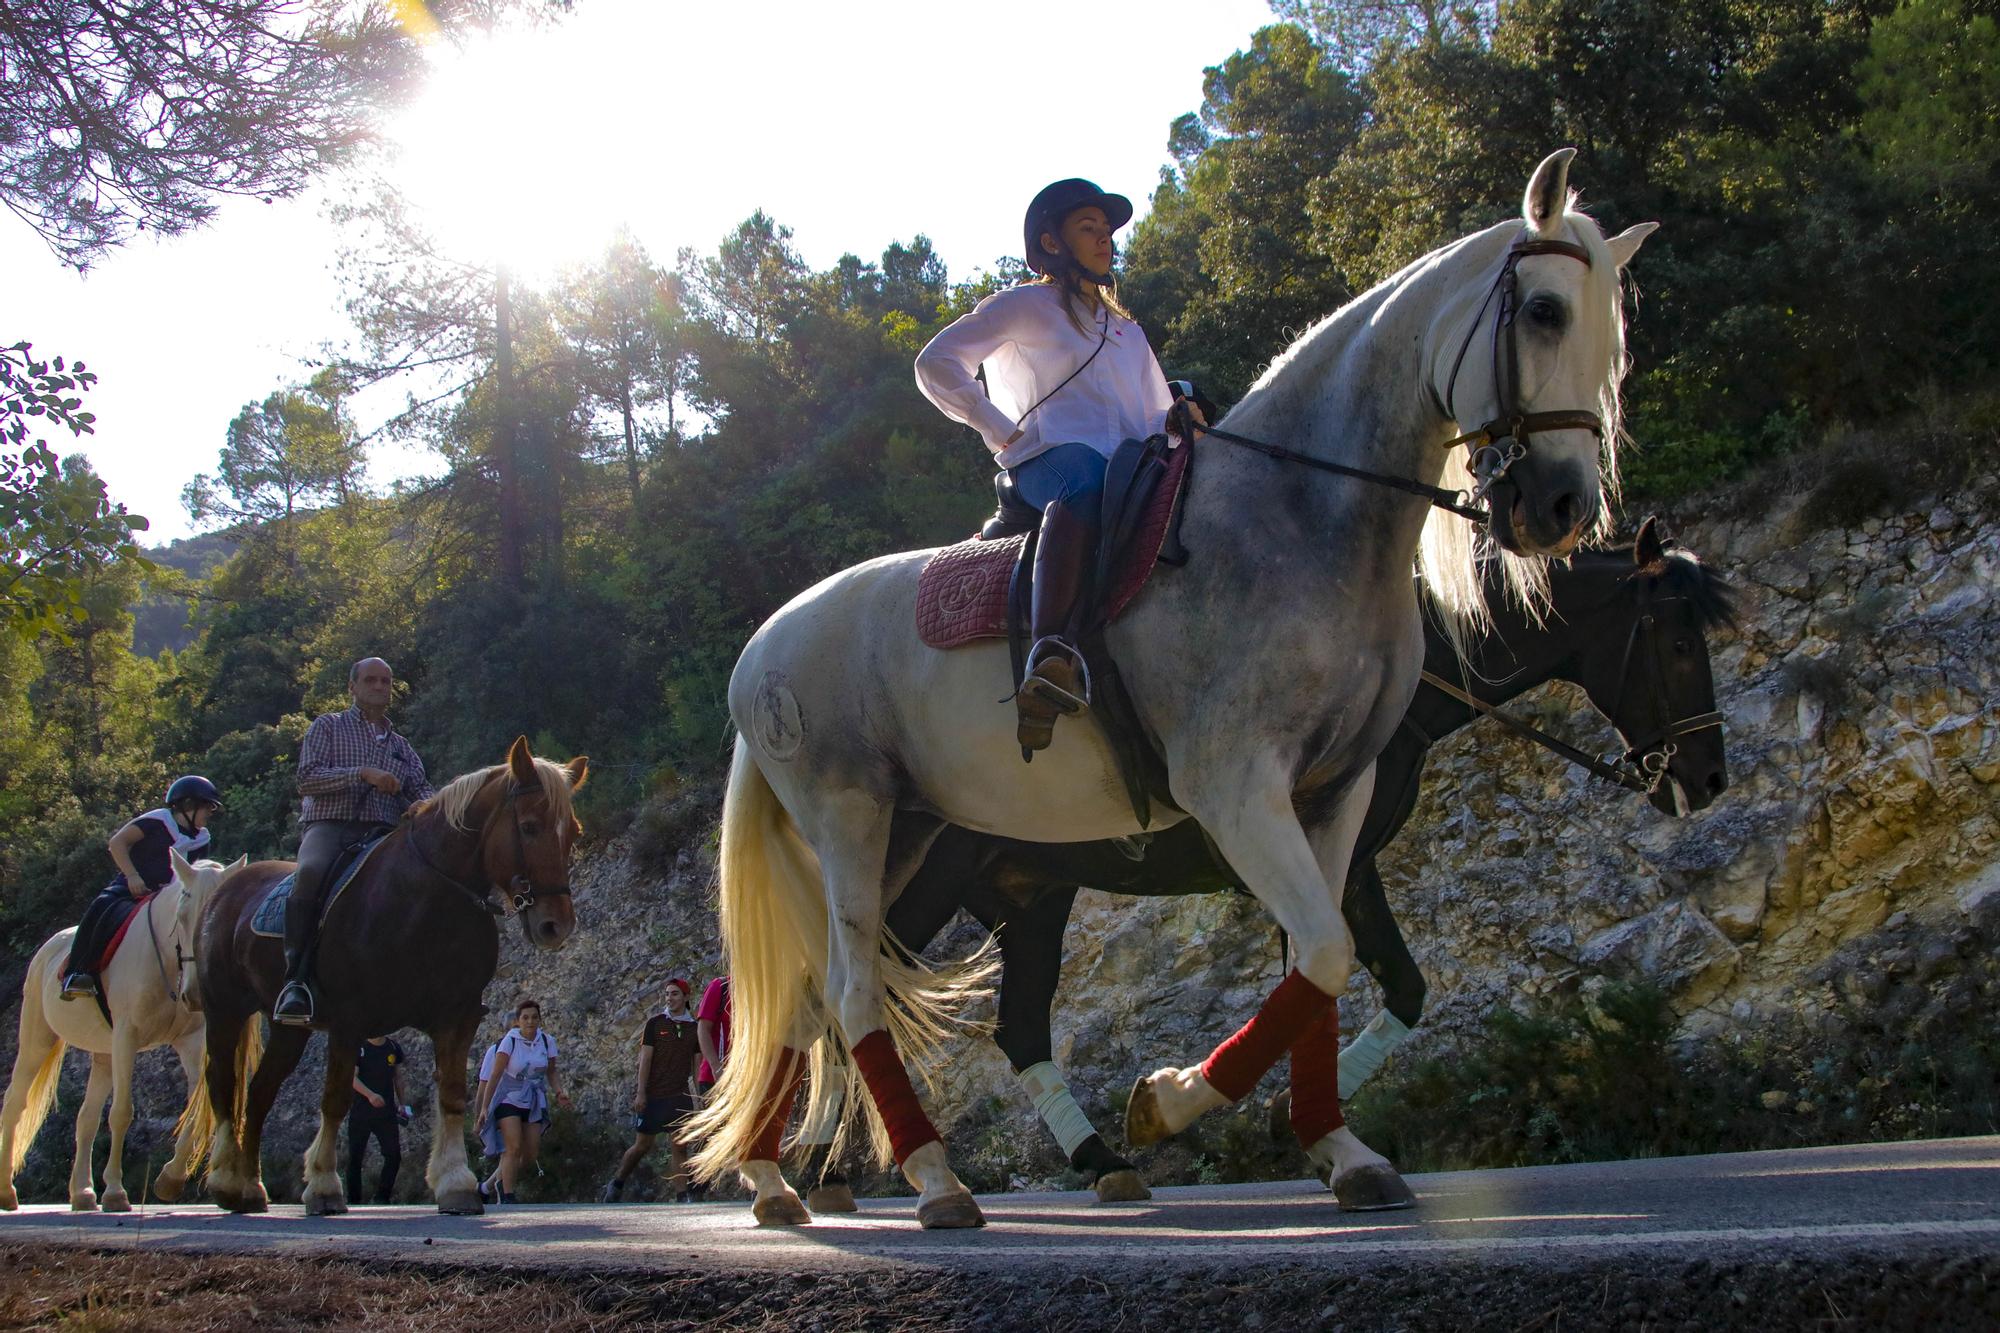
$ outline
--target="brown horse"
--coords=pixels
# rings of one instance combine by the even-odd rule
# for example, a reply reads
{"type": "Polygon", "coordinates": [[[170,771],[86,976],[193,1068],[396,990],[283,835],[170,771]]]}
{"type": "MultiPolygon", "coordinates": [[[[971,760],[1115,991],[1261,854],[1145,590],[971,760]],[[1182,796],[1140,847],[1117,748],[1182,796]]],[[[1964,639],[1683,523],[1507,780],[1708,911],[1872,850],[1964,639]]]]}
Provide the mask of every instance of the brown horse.
{"type": "MultiPolygon", "coordinates": [[[[347,1210],[336,1166],[336,1135],[351,1100],[356,1050],[365,1038],[412,1026],[429,1034],[435,1050],[438,1113],[427,1178],[442,1213],[476,1214],[484,1211],[464,1147],[467,1054],[483,1011],[481,994],[494,975],[498,956],[497,917],[512,908],[531,944],[560,947],[575,927],[568,880],[569,860],[579,832],[570,794],[585,782],[588,760],[579,756],[565,766],[533,757],[524,737],[514,741],[505,763],[464,775],[412,809],[327,909],[317,945],[322,1002],[314,1026],[329,1034],[319,1132],[305,1155],[307,1214],[336,1214],[347,1210]]],[[[262,1126],[282,1083],[296,1065],[311,1033],[303,1027],[274,1026],[260,1061],[257,1021],[270,1010],[283,979],[282,941],[253,933],[251,920],[270,887],[293,870],[293,862],[269,861],[251,864],[218,886],[203,916],[197,942],[199,987],[207,1025],[206,1097],[220,1128],[206,1178],[217,1204],[234,1212],[262,1212],[268,1206],[259,1163],[262,1126]]]]}

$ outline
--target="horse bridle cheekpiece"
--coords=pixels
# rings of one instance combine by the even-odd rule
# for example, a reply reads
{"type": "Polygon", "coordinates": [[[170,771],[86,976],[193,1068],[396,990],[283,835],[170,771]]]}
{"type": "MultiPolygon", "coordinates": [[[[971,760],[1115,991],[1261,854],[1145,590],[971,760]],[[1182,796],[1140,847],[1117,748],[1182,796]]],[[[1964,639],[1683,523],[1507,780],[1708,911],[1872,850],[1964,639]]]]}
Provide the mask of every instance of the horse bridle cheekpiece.
{"type": "MultiPolygon", "coordinates": [[[[1647,795],[1655,793],[1665,779],[1673,759],[1678,755],[1677,739],[1705,729],[1722,727],[1724,721],[1719,711],[1709,711],[1662,723],[1650,734],[1629,744],[1629,748],[1616,762],[1632,769],[1647,795]]],[[[1653,697],[1664,702],[1669,698],[1655,638],[1660,631],[1654,609],[1659,603],[1690,600],[1683,594],[1656,596],[1649,590],[1628,638],[1617,679],[1619,695],[1608,715],[1617,718],[1627,689],[1635,653],[1640,654],[1648,670],[1653,697]],[[1641,637],[1647,641],[1641,654],[1641,637]]]]}
{"type": "MultiPolygon", "coordinates": [[[[516,913],[527,910],[542,898],[570,897],[571,889],[567,883],[546,886],[534,884],[529,874],[524,839],[518,814],[513,814],[510,820],[512,830],[517,872],[508,882],[511,903],[516,913]]],[[[501,813],[512,811],[517,800],[522,796],[539,792],[539,786],[529,786],[516,782],[511,784],[507,796],[494,816],[498,818],[501,813]]]]}
{"type": "Polygon", "coordinates": [[[1516,319],[1519,312],[1518,265],[1522,259],[1540,255],[1560,255],[1592,267],[1591,254],[1582,246],[1571,242],[1536,237],[1520,240],[1510,249],[1500,271],[1469,327],[1454,362],[1446,393],[1446,413],[1457,420],[1454,402],[1456,379],[1488,307],[1494,308],[1491,345],[1497,415],[1478,429],[1446,441],[1446,450],[1465,445],[1470,453],[1469,466],[1477,485],[1469,500],[1474,506],[1483,502],[1493,486],[1506,476],[1513,465],[1526,457],[1529,438],[1532,434],[1573,429],[1590,429],[1602,442],[1605,424],[1598,412],[1580,409],[1524,413],[1520,411],[1516,319]]]}

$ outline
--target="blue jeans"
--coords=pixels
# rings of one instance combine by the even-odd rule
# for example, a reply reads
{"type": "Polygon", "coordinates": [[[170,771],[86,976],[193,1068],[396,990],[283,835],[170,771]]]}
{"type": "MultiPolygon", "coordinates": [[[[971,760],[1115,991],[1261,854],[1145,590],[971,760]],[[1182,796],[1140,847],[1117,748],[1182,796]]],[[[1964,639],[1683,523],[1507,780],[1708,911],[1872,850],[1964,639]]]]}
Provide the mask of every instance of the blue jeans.
{"type": "Polygon", "coordinates": [[[1061,500],[1094,531],[1100,524],[1102,495],[1108,459],[1089,445],[1079,442],[1067,442],[1055,446],[1010,470],[1017,495],[1038,510],[1045,510],[1050,503],[1061,500]]]}

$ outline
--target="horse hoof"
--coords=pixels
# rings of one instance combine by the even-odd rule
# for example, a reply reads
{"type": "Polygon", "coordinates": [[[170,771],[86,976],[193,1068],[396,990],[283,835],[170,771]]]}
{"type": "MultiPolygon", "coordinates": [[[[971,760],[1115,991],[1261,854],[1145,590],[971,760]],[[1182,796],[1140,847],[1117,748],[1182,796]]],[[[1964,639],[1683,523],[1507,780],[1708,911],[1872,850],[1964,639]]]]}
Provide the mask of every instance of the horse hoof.
{"type": "Polygon", "coordinates": [[[172,1176],[163,1174],[153,1182],[152,1193],[156,1200],[167,1203],[177,1202],[184,1194],[187,1181],[186,1176],[172,1176]]]}
{"type": "Polygon", "coordinates": [[[308,1193],[303,1200],[306,1216],[335,1216],[344,1214],[349,1210],[342,1196],[338,1195],[328,1195],[308,1193]]]}
{"type": "Polygon", "coordinates": [[[1397,1172],[1387,1165],[1370,1165],[1353,1169],[1330,1182],[1341,1211],[1360,1212],[1396,1210],[1415,1207],[1415,1196],[1397,1172]]]}
{"type": "Polygon", "coordinates": [[[1125,1169],[1105,1173],[1099,1176],[1094,1186],[1098,1201],[1102,1203],[1119,1203],[1145,1201],[1151,1198],[1150,1192],[1135,1169],[1125,1169]]]}
{"type": "Polygon", "coordinates": [[[811,1214],[795,1195],[787,1193],[758,1199],[753,1205],[753,1216],[760,1227],[799,1226],[809,1224],[812,1220],[811,1214]]]}
{"type": "Polygon", "coordinates": [[[438,1211],[444,1215],[475,1216],[483,1215],[485,1208],[476,1188],[459,1191],[451,1191],[440,1195],[438,1201],[438,1211]]]}
{"type": "Polygon", "coordinates": [[[1294,1137],[1290,1119],[1291,1089],[1283,1089],[1274,1096],[1269,1106],[1268,1129],[1271,1140],[1275,1143],[1285,1143],[1294,1137]]]}
{"type": "Polygon", "coordinates": [[[15,1211],[18,1207],[18,1194],[10,1188],[0,1193],[0,1211],[15,1211]]]}
{"type": "Polygon", "coordinates": [[[98,1202],[94,1191],[86,1191],[71,1195],[70,1207],[73,1212],[83,1212],[98,1211],[98,1202]]]}
{"type": "Polygon", "coordinates": [[[943,1195],[919,1204],[917,1217],[923,1229],[957,1229],[982,1227],[986,1224],[982,1213],[969,1191],[961,1191],[943,1195]]]}
{"type": "Polygon", "coordinates": [[[822,1213],[856,1213],[859,1209],[850,1187],[845,1184],[816,1186],[807,1193],[805,1205],[809,1212],[822,1213]]]}
{"type": "Polygon", "coordinates": [[[1128,1100],[1125,1117],[1125,1135],[1129,1146],[1135,1149],[1148,1147],[1163,1141],[1172,1135],[1173,1131],[1166,1120],[1154,1088],[1153,1076],[1148,1075],[1136,1080],[1128,1100]]]}
{"type": "Polygon", "coordinates": [[[132,1208],[128,1193],[121,1191],[105,1194],[98,1205],[103,1212],[119,1213],[130,1212],[132,1208]]]}

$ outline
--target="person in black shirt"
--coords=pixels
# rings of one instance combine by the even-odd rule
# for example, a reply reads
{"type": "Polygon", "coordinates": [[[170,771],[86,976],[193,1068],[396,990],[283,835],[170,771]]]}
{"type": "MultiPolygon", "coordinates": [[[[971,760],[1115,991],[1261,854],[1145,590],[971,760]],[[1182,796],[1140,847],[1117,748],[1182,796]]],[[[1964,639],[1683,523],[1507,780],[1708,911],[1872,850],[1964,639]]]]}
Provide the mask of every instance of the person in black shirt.
{"type": "Polygon", "coordinates": [[[350,1202],[359,1202],[362,1167],[368,1139],[373,1135],[379,1146],[383,1161],[374,1202],[389,1204],[400,1162],[400,1116],[405,1100],[400,1076],[405,1056],[399,1044],[385,1037],[370,1037],[360,1047],[352,1085],[357,1095],[351,1104],[348,1127],[347,1197],[350,1202]]]}
{"type": "Polygon", "coordinates": [[[688,1202],[685,1146],[678,1139],[679,1126],[694,1111],[693,1078],[700,1051],[696,1021],[686,1008],[691,986],[677,977],[665,983],[663,1011],[649,1018],[641,1035],[636,1088],[631,1107],[634,1114],[635,1139],[622,1158],[616,1174],[603,1191],[602,1202],[620,1202],[626,1181],[652,1150],[660,1133],[667,1133],[671,1167],[668,1185],[677,1202],[688,1202]]]}
{"type": "Polygon", "coordinates": [[[113,935],[137,905],[172,881],[170,850],[177,850],[191,863],[210,848],[209,820],[223,808],[219,791],[205,776],[185,775],[170,786],[163,806],[130,819],[109,840],[106,848],[119,874],[91,901],[75,933],[59,998],[66,1000],[99,994],[96,968],[113,935]]]}

